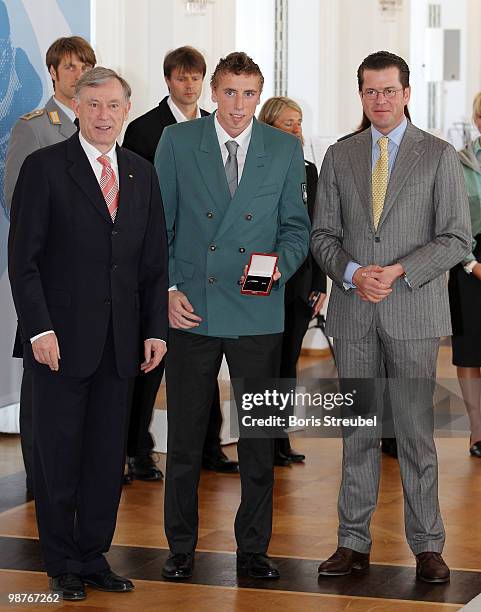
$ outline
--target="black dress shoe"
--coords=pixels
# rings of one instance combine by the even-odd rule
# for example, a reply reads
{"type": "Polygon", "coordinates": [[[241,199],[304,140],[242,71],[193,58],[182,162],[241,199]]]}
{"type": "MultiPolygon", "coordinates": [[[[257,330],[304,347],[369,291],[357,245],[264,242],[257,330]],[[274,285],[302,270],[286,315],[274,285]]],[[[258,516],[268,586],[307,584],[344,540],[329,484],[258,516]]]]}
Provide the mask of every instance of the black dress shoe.
{"type": "Polygon", "coordinates": [[[128,579],[117,575],[108,569],[102,571],[82,576],[82,582],[99,590],[111,592],[129,592],[134,590],[134,584],[128,579]]]}
{"type": "Polygon", "coordinates": [[[123,485],[129,485],[133,484],[133,479],[132,475],[128,472],[123,474],[123,485]]]}
{"type": "Polygon", "coordinates": [[[299,463],[304,462],[306,458],[304,454],[299,453],[291,448],[287,449],[289,450],[283,452],[282,454],[283,454],[293,463],[299,463]]]}
{"type": "Polygon", "coordinates": [[[261,579],[276,579],[280,578],[280,573],[274,562],[266,554],[258,553],[243,553],[239,551],[237,553],[237,570],[240,575],[246,575],[252,578],[261,579]]]}
{"type": "Polygon", "coordinates": [[[385,454],[397,459],[398,457],[397,447],[397,443],[396,438],[382,438],[381,443],[381,451],[385,454]]]}
{"type": "Polygon", "coordinates": [[[238,462],[230,460],[223,452],[220,447],[217,449],[203,454],[202,463],[202,467],[205,469],[221,473],[238,473],[239,469],[238,462]]]}
{"type": "Polygon", "coordinates": [[[479,441],[471,445],[469,451],[471,455],[476,457],[481,458],[481,441],[479,441]]]}
{"type": "Polygon", "coordinates": [[[274,457],[274,465],[279,466],[285,467],[290,465],[292,462],[290,458],[286,455],[280,451],[276,451],[274,457]]]}
{"type": "Polygon", "coordinates": [[[180,553],[178,554],[170,553],[168,558],[165,563],[162,572],[163,577],[173,580],[181,580],[191,578],[192,576],[194,561],[193,553],[189,554],[184,554],[180,553]]]}
{"type": "Polygon", "coordinates": [[[59,595],[64,600],[69,600],[73,601],[78,600],[82,600],[86,598],[86,594],[84,585],[79,575],[71,573],[66,573],[50,578],[49,583],[50,590],[54,593],[59,595]]]}
{"type": "Polygon", "coordinates": [[[128,461],[129,467],[129,473],[132,478],[135,479],[147,481],[156,481],[164,479],[162,471],[158,469],[153,459],[152,454],[145,455],[130,457],[128,461]]]}

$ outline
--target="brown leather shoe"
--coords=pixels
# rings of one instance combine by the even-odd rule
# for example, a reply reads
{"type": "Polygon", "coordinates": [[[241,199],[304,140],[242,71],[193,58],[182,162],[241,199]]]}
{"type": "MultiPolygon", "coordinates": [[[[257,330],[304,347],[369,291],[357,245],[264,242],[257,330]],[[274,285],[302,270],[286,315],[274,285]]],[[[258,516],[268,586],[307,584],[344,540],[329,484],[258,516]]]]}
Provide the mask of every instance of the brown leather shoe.
{"type": "Polygon", "coordinates": [[[427,551],[416,555],[416,577],[421,580],[431,583],[445,583],[450,581],[450,571],[443,559],[440,553],[427,551]]]}
{"type": "Polygon", "coordinates": [[[369,568],[369,554],[361,553],[345,547],[338,547],[335,553],[320,565],[318,569],[319,575],[326,576],[341,576],[350,574],[354,570],[363,570],[369,568]]]}

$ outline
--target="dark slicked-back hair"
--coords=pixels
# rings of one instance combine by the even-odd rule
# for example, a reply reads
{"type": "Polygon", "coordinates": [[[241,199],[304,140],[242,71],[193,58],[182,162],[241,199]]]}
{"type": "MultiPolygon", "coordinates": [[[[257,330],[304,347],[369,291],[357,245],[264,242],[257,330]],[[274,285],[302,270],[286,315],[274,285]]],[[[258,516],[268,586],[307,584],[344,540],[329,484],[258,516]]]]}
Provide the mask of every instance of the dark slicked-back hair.
{"type": "MultiPolygon", "coordinates": [[[[408,65],[403,58],[387,51],[378,51],[366,57],[360,65],[357,72],[358,88],[362,92],[364,70],[380,70],[396,66],[399,70],[400,83],[404,89],[409,87],[409,82],[410,70],[408,65]]],[[[362,131],[370,127],[371,123],[363,111],[362,121],[357,131],[362,131]]],[[[406,104],[404,108],[404,113],[407,119],[411,121],[410,113],[406,104]]]]}
{"type": "MultiPolygon", "coordinates": [[[[94,68],[96,61],[96,57],[94,51],[88,42],[83,38],[79,36],[73,36],[69,37],[63,37],[56,40],[48,49],[46,55],[46,61],[47,71],[52,66],[57,73],[58,67],[63,58],[75,54],[82,63],[87,64],[94,68]]],[[[53,84],[55,88],[55,82],[53,84]]]]}
{"type": "Polygon", "coordinates": [[[178,68],[180,72],[201,73],[203,78],[205,77],[206,71],[206,63],[202,54],[194,48],[190,46],[182,46],[167,53],[164,59],[163,67],[164,75],[167,79],[170,79],[173,70],[178,68]]]}
{"type": "Polygon", "coordinates": [[[400,82],[404,89],[409,87],[409,80],[410,72],[409,67],[403,58],[387,51],[379,51],[369,55],[363,60],[358,69],[357,74],[358,85],[359,91],[362,91],[364,70],[381,70],[386,68],[395,67],[399,68],[400,82]]]}
{"type": "Polygon", "coordinates": [[[260,80],[260,90],[262,90],[264,82],[264,78],[258,65],[245,52],[232,52],[224,58],[221,58],[212,74],[210,83],[213,88],[217,87],[219,75],[229,73],[238,75],[242,74],[247,75],[257,75],[260,80]]]}

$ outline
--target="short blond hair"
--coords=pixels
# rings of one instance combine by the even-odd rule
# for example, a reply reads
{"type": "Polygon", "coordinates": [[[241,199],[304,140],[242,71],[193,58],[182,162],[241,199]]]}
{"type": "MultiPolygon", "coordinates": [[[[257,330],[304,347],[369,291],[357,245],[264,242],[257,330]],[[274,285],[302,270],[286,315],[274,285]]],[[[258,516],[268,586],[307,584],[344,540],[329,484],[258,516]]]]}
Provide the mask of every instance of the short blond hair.
{"type": "Polygon", "coordinates": [[[289,97],[281,96],[276,96],[268,99],[263,105],[259,113],[258,120],[272,126],[284,110],[285,108],[289,108],[298,112],[302,116],[303,115],[302,110],[298,103],[289,97]]]}
{"type": "Polygon", "coordinates": [[[481,92],[479,92],[475,97],[473,103],[473,117],[481,117],[481,92]]]}

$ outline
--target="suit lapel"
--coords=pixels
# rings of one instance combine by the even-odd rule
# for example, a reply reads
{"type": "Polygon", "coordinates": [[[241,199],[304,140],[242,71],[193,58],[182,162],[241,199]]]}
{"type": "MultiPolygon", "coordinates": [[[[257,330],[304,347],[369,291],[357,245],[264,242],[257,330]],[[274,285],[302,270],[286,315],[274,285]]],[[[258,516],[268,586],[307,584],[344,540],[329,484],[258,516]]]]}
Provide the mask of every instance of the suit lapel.
{"type": "Polygon", "coordinates": [[[206,187],[212,198],[216,203],[219,210],[224,211],[228,202],[230,201],[230,195],[217,136],[214,125],[214,113],[205,122],[202,133],[200,146],[198,150],[194,150],[200,172],[206,187]]]}
{"type": "Polygon", "coordinates": [[[404,184],[418,163],[420,158],[424,152],[423,136],[421,131],[408,122],[404,136],[401,142],[391,174],[387,190],[383,209],[379,223],[378,228],[381,226],[395,202],[404,184]]]}
{"type": "Polygon", "coordinates": [[[87,157],[81,145],[77,133],[67,141],[67,159],[72,163],[68,170],[73,179],[105,221],[112,225],[112,221],[105,202],[101,189],[87,157]]]}
{"type": "Polygon", "coordinates": [[[349,148],[349,156],[355,184],[362,204],[364,207],[371,227],[374,229],[372,207],[372,190],[371,181],[372,149],[371,130],[367,129],[359,134],[351,137],[352,144],[349,148]]]}
{"type": "MultiPolygon", "coordinates": [[[[270,157],[265,151],[262,125],[254,118],[251,137],[241,179],[237,189],[229,205],[216,234],[215,238],[217,238],[225,232],[237,219],[245,210],[245,204],[253,199],[258,190],[259,186],[263,183],[269,163],[270,157]]],[[[227,186],[227,183],[224,171],[224,181],[227,186]]]]}
{"type": "Polygon", "coordinates": [[[117,215],[115,221],[115,226],[124,225],[128,225],[131,211],[131,204],[133,200],[136,176],[130,165],[123,149],[117,145],[116,148],[118,168],[119,196],[119,205],[117,215]]]}

